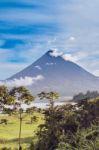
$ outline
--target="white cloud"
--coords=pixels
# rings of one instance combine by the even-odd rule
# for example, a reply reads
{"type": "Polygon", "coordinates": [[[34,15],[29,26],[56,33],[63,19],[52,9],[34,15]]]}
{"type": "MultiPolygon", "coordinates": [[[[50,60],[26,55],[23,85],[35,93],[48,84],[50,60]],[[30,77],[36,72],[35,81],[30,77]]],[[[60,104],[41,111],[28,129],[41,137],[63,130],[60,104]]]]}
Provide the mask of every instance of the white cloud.
{"type": "Polygon", "coordinates": [[[87,57],[88,59],[88,54],[89,56],[88,52],[80,51],[82,52],[69,53],[63,54],[62,57],[64,60],[69,60],[74,62],[78,62],[86,58],[87,57]]]}
{"type": "Polygon", "coordinates": [[[79,59],[77,57],[73,57],[72,54],[66,54],[62,55],[62,58],[67,61],[71,61],[75,62],[79,59]]]}
{"type": "Polygon", "coordinates": [[[27,76],[23,78],[22,77],[19,79],[8,80],[4,81],[0,81],[0,85],[5,85],[9,87],[14,87],[25,86],[29,86],[37,82],[38,81],[42,80],[45,78],[41,75],[37,75],[36,77],[29,77],[27,76]]]}
{"type": "Polygon", "coordinates": [[[50,51],[50,55],[54,57],[57,57],[62,55],[63,53],[58,51],[57,49],[53,49],[51,53],[50,51]]]}

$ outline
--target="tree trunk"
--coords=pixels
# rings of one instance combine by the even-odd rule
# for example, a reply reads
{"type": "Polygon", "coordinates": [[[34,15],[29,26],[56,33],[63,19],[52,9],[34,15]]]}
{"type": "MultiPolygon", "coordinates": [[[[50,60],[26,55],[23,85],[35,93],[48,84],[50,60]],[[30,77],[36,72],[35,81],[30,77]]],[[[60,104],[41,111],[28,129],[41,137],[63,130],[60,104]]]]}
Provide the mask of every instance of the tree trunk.
{"type": "Polygon", "coordinates": [[[22,150],[21,143],[21,137],[22,125],[22,114],[20,110],[20,119],[19,117],[20,121],[19,132],[19,150],[22,150]]]}
{"type": "Polygon", "coordinates": [[[54,108],[54,102],[53,98],[51,99],[50,100],[50,107],[53,108],[54,108]]]}

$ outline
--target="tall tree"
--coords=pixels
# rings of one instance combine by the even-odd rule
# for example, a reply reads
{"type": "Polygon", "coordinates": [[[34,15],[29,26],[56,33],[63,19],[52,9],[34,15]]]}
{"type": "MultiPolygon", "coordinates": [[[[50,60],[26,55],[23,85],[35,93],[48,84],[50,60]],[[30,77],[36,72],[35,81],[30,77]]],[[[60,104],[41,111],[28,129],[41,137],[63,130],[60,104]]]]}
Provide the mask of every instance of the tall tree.
{"type": "Polygon", "coordinates": [[[21,144],[21,139],[22,125],[23,118],[22,115],[24,112],[22,105],[25,104],[30,105],[33,101],[35,99],[34,96],[33,97],[29,90],[22,86],[19,87],[16,87],[11,90],[10,93],[10,94],[16,98],[16,103],[14,105],[13,109],[18,112],[19,116],[19,123],[20,121],[19,130],[19,150],[21,150],[22,149],[21,144]]]}
{"type": "Polygon", "coordinates": [[[0,86],[0,111],[3,111],[4,110],[6,105],[10,105],[8,106],[12,105],[15,101],[14,97],[9,94],[9,91],[6,86],[0,86]]]}
{"type": "Polygon", "coordinates": [[[54,149],[54,140],[56,136],[56,133],[55,133],[57,126],[55,121],[56,117],[56,107],[54,107],[54,100],[58,99],[59,98],[59,94],[56,92],[50,91],[52,92],[42,92],[39,94],[38,95],[41,100],[43,99],[47,99],[50,103],[49,108],[45,110],[45,125],[41,126],[41,131],[40,129],[41,134],[40,132],[39,137],[40,141],[39,139],[39,145],[41,146],[40,150],[42,149],[44,150],[50,148],[50,150],[54,149]],[[46,140],[46,145],[44,142],[43,144],[42,138],[42,134],[44,135],[46,140]],[[48,140],[50,136],[51,140],[48,140]]]}

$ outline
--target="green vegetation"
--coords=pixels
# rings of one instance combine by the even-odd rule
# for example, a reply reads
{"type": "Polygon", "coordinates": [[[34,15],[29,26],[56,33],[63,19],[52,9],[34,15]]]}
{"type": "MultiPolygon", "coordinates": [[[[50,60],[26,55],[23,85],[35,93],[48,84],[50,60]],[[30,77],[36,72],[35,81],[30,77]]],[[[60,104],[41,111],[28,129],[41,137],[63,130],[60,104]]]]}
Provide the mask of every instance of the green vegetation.
{"type": "Polygon", "coordinates": [[[74,94],[73,101],[78,101],[78,102],[85,99],[91,99],[95,98],[99,96],[99,93],[96,91],[94,91],[90,92],[92,91],[87,91],[85,94],[80,92],[79,94],[75,95],[74,94]]]}
{"type": "Polygon", "coordinates": [[[70,105],[70,104],[58,107],[51,107],[45,111],[45,122],[41,127],[39,132],[38,133],[38,141],[33,148],[30,149],[35,150],[99,150],[99,99],[98,97],[94,99],[85,99],[79,102],[75,105],[70,105]]]}
{"type": "Polygon", "coordinates": [[[15,103],[13,105],[13,112],[16,112],[17,116],[18,116],[19,113],[19,123],[20,121],[19,129],[19,150],[23,149],[21,147],[21,140],[22,126],[23,118],[24,116],[23,115],[24,111],[22,107],[22,104],[27,104],[27,105],[31,104],[32,101],[33,103],[34,97],[32,95],[25,87],[21,86],[21,87],[14,88],[9,92],[11,96],[13,96],[15,99],[15,103]]]}
{"type": "Polygon", "coordinates": [[[59,97],[58,93],[52,91],[48,93],[46,92],[42,92],[37,96],[41,99],[47,99],[50,103],[49,108],[42,110],[32,107],[24,111],[22,107],[23,104],[29,104],[33,102],[34,98],[28,90],[24,87],[20,87],[9,90],[4,86],[0,86],[0,110],[3,114],[0,114],[0,149],[5,150],[99,150],[99,93],[95,91],[96,92],[92,92],[88,91],[86,94],[80,93],[74,96],[74,99],[76,103],[75,105],[69,104],[62,106],[54,106],[54,101],[59,97]]]}
{"type": "MultiPolygon", "coordinates": [[[[44,122],[44,119],[40,120],[41,118],[40,118],[36,115],[38,114],[34,115],[34,109],[32,109],[32,118],[29,116],[27,110],[25,113],[22,105],[26,104],[27,105],[31,104],[33,102],[34,98],[30,92],[29,90],[22,86],[13,88],[13,89],[8,90],[8,88],[4,86],[0,86],[0,110],[2,113],[0,116],[0,124],[1,128],[0,141],[1,145],[5,148],[2,149],[6,150],[6,146],[9,146],[11,149],[13,146],[13,149],[17,148],[18,150],[22,150],[25,145],[26,150],[27,149],[26,147],[27,143],[31,143],[31,141],[34,135],[36,136],[35,133],[37,130],[38,125],[42,123],[40,121],[44,122]],[[6,115],[2,116],[4,112],[5,114],[6,115]],[[27,119],[31,119],[29,120],[27,119]],[[37,120],[38,118],[39,120],[37,120]],[[36,125],[35,123],[36,121],[36,125]],[[32,119],[32,122],[31,120],[32,119]]],[[[39,114],[41,115],[40,112],[39,114]]],[[[36,141],[36,138],[35,139],[36,141]]]]}
{"type": "MultiPolygon", "coordinates": [[[[7,125],[3,124],[0,124],[0,148],[5,147],[10,148],[10,147],[14,150],[16,149],[14,148],[18,148],[18,144],[19,140],[18,141],[19,135],[19,120],[16,116],[16,115],[9,116],[7,115],[0,115],[0,120],[2,119],[6,119],[8,120],[8,124],[7,125]]],[[[36,141],[37,139],[36,133],[39,129],[38,126],[44,122],[44,117],[41,113],[37,112],[33,113],[33,116],[36,116],[37,118],[38,119],[31,124],[31,120],[30,115],[26,115],[24,119],[23,118],[22,129],[22,134],[21,139],[22,147],[25,148],[29,147],[31,142],[33,141],[31,140],[36,141]],[[32,138],[36,137],[35,138],[35,139],[32,138]]]]}
{"type": "Polygon", "coordinates": [[[54,100],[58,99],[59,98],[59,94],[56,92],[50,91],[52,92],[42,92],[38,94],[38,96],[41,100],[45,99],[49,100],[50,104],[50,107],[54,107],[54,100]]]}

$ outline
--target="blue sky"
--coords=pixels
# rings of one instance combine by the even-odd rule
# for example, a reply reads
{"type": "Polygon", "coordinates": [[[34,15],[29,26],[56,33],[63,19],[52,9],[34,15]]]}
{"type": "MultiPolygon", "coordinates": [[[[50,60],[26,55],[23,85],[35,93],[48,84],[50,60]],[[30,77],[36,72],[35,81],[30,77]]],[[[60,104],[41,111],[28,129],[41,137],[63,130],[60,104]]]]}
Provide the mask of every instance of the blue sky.
{"type": "Polygon", "coordinates": [[[4,79],[19,71],[30,64],[50,49],[56,48],[63,52],[71,60],[79,64],[86,69],[99,77],[99,14],[99,0],[58,0],[17,0],[0,0],[0,79],[4,79]]]}

